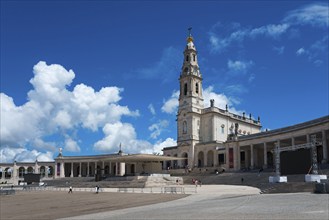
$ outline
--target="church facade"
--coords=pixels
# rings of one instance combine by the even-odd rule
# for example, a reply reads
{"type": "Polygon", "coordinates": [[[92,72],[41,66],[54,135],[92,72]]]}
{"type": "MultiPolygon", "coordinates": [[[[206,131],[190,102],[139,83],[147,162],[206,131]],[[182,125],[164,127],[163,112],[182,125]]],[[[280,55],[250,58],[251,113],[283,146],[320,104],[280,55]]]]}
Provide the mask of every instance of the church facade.
{"type": "Polygon", "coordinates": [[[238,115],[230,112],[228,106],[224,109],[216,107],[214,100],[210,100],[210,107],[204,109],[204,102],[202,90],[202,75],[198,63],[197,51],[192,38],[191,33],[187,39],[187,43],[184,52],[184,59],[179,79],[180,90],[179,101],[179,105],[177,115],[177,146],[163,148],[164,155],[170,156],[187,158],[184,160],[167,162],[164,166],[165,169],[186,168],[198,168],[217,169],[222,167],[228,170],[234,170],[273,167],[273,150],[276,143],[283,147],[292,146],[305,143],[310,143],[310,135],[314,134],[317,136],[318,150],[318,160],[326,164],[328,160],[328,140],[329,120],[328,116],[297,125],[271,131],[262,132],[260,118],[258,116],[256,121],[251,115],[238,115]]]}

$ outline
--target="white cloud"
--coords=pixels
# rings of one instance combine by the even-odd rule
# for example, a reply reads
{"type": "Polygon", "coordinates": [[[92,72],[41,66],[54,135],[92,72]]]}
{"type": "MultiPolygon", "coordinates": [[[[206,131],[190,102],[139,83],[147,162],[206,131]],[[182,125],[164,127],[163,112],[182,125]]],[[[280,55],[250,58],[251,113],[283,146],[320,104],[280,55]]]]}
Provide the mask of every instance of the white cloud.
{"type": "Polygon", "coordinates": [[[150,126],[149,127],[148,129],[152,132],[150,136],[152,139],[156,139],[162,132],[167,126],[168,128],[169,122],[166,120],[161,120],[157,123],[155,123],[150,126]]]}
{"type": "MultiPolygon", "coordinates": [[[[216,52],[220,53],[226,50],[225,49],[233,44],[241,43],[247,38],[254,39],[254,38],[263,36],[272,38],[276,39],[280,37],[282,34],[286,33],[290,26],[287,24],[271,24],[263,26],[256,28],[241,28],[240,25],[235,25],[233,30],[229,29],[233,32],[227,34],[227,36],[222,36],[222,30],[217,34],[216,28],[212,28],[209,33],[209,39],[211,52],[216,52]],[[241,29],[236,30],[237,27],[241,29]]],[[[219,26],[221,28],[223,27],[219,26]]]]}
{"type": "Polygon", "coordinates": [[[248,36],[254,38],[258,36],[262,35],[274,38],[278,38],[279,37],[284,33],[286,32],[289,27],[289,25],[287,24],[279,24],[275,25],[273,24],[269,24],[269,25],[258,27],[260,28],[255,28],[250,30],[250,32],[247,32],[248,36]]]}
{"type": "Polygon", "coordinates": [[[148,149],[141,152],[142,153],[149,153],[147,154],[155,153],[163,155],[161,154],[163,154],[162,149],[166,147],[177,146],[177,141],[172,138],[167,138],[167,139],[163,141],[161,140],[158,141],[154,144],[152,149],[148,149]]]}
{"type": "Polygon", "coordinates": [[[35,148],[44,150],[48,150],[52,152],[56,151],[57,149],[56,145],[58,145],[54,142],[46,142],[39,138],[38,138],[34,139],[34,140],[32,144],[35,148]]]}
{"type": "Polygon", "coordinates": [[[123,151],[131,153],[138,153],[144,150],[148,149],[152,149],[152,145],[149,142],[137,139],[137,135],[133,126],[128,123],[117,122],[111,124],[109,123],[104,126],[103,131],[105,137],[99,141],[94,144],[94,149],[98,151],[108,152],[112,152],[118,150],[121,143],[123,151]]]}
{"type": "Polygon", "coordinates": [[[72,152],[80,152],[81,149],[80,148],[77,142],[72,139],[69,137],[65,140],[64,149],[65,151],[72,152]]]}
{"type": "Polygon", "coordinates": [[[164,101],[164,104],[161,109],[163,111],[161,112],[170,113],[168,114],[176,113],[177,111],[178,105],[179,105],[178,101],[179,95],[179,91],[173,91],[173,92],[170,98],[169,99],[164,101]]]}
{"type": "Polygon", "coordinates": [[[253,65],[254,64],[253,61],[247,61],[235,60],[237,61],[228,60],[227,66],[230,73],[234,75],[243,74],[247,73],[248,69],[250,69],[253,65]]]}
{"type": "Polygon", "coordinates": [[[239,102],[235,99],[231,97],[227,97],[226,95],[222,94],[218,94],[214,92],[214,90],[213,86],[209,86],[203,91],[204,103],[205,107],[210,107],[210,100],[213,99],[215,107],[220,107],[218,108],[225,109],[227,104],[228,107],[230,112],[237,114],[242,114],[243,111],[238,110],[237,111],[233,105],[235,104],[239,104],[239,102]]]}
{"type": "Polygon", "coordinates": [[[36,150],[31,150],[31,151],[24,148],[15,148],[5,147],[1,149],[0,150],[0,156],[1,154],[0,162],[3,163],[10,163],[15,161],[22,162],[34,162],[35,160],[42,161],[53,161],[53,153],[48,151],[44,153],[40,152],[36,150]]]}
{"type": "Polygon", "coordinates": [[[280,55],[284,53],[284,51],[285,47],[283,46],[279,47],[273,47],[274,52],[275,51],[280,55]]]}
{"type": "Polygon", "coordinates": [[[296,52],[297,55],[299,56],[306,53],[308,52],[303,48],[299,48],[296,52]]]}
{"type": "Polygon", "coordinates": [[[227,25],[223,25],[218,23],[212,26],[209,32],[209,38],[210,48],[211,52],[215,52],[220,53],[224,51],[232,45],[237,46],[241,46],[243,41],[246,39],[253,39],[261,37],[267,37],[275,39],[279,39],[279,38],[290,30],[295,34],[298,32],[298,27],[302,25],[310,25],[314,27],[327,28],[329,25],[329,14],[328,5],[323,3],[314,3],[289,12],[287,14],[281,22],[277,24],[269,24],[258,27],[253,28],[247,27],[242,27],[239,24],[233,23],[227,25]]]}
{"type": "Polygon", "coordinates": [[[74,133],[77,129],[84,128],[96,131],[109,123],[118,123],[123,115],[135,117],[139,115],[139,111],[132,111],[126,106],[122,106],[117,103],[121,100],[120,94],[124,89],[116,87],[105,87],[96,92],[92,87],[82,84],[76,85],[71,92],[68,89],[76,74],[71,70],[67,70],[58,64],[47,65],[45,62],[41,61],[33,67],[34,76],[30,81],[34,88],[28,92],[28,101],[20,106],[16,106],[13,99],[4,93],[0,93],[1,127],[0,133],[1,139],[1,147],[16,147],[29,146],[42,151],[55,151],[55,144],[58,148],[60,143],[65,142],[65,150],[77,152],[81,149],[72,138],[68,139],[67,135],[74,133]],[[43,137],[55,135],[63,140],[57,140],[58,143],[47,143],[43,141],[43,137]]]}
{"type": "Polygon", "coordinates": [[[329,13],[328,4],[320,3],[314,3],[289,12],[288,13],[286,17],[284,18],[284,22],[286,22],[297,25],[308,25],[324,27],[328,27],[329,25],[329,13]]]}
{"type": "Polygon", "coordinates": [[[148,107],[148,108],[153,116],[154,115],[156,114],[153,104],[149,104],[148,107]]]}

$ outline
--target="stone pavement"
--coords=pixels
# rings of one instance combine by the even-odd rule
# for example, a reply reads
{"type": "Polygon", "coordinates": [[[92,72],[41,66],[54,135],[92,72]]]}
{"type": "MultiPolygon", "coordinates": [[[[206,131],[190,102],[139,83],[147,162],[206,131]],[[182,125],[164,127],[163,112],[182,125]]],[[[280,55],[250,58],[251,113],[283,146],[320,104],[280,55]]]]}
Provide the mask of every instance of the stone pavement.
{"type": "Polygon", "coordinates": [[[198,193],[189,196],[178,200],[150,205],[105,212],[67,218],[66,219],[143,219],[234,219],[325,219],[329,219],[329,194],[323,194],[300,193],[288,194],[259,194],[259,189],[245,186],[211,185],[205,185],[197,188],[198,193]]]}

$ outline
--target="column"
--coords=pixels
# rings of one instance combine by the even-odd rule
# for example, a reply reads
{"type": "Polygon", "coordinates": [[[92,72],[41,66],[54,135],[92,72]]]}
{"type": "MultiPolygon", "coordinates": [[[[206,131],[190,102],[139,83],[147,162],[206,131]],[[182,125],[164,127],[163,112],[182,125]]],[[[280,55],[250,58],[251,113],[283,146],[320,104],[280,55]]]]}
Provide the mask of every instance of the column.
{"type": "Polygon", "coordinates": [[[263,168],[266,169],[267,167],[267,144],[268,143],[264,142],[264,163],[263,168]]]}
{"type": "Polygon", "coordinates": [[[73,174],[73,165],[74,165],[72,161],[71,164],[71,172],[70,177],[71,177],[75,176],[73,174]]]}
{"type": "Polygon", "coordinates": [[[97,162],[95,162],[94,177],[96,175],[98,170],[97,169],[97,162]]]}
{"type": "Polygon", "coordinates": [[[104,175],[105,171],[104,168],[105,170],[104,161],[102,161],[102,162],[102,170],[101,173],[103,177],[104,175]]]}
{"type": "MultiPolygon", "coordinates": [[[[109,175],[113,174],[112,173],[112,162],[110,162],[109,165],[109,175]]],[[[164,162],[164,164],[165,164],[165,163],[164,162]]]]}
{"type": "Polygon", "coordinates": [[[326,132],[324,129],[322,132],[322,140],[323,154],[323,158],[322,163],[327,163],[328,161],[328,149],[326,132]]]}
{"type": "Polygon", "coordinates": [[[45,166],[45,178],[49,178],[48,177],[49,166],[45,166]]]}
{"type": "Polygon", "coordinates": [[[65,177],[65,169],[64,162],[61,162],[60,165],[60,177],[63,178],[65,177]]]}
{"type": "Polygon", "coordinates": [[[291,146],[295,146],[295,138],[293,136],[291,139],[291,144],[292,142],[291,146]]]}
{"type": "Polygon", "coordinates": [[[80,161],[79,166],[79,175],[77,176],[81,177],[82,175],[81,176],[82,168],[82,163],[80,161]]]}
{"type": "Polygon", "coordinates": [[[252,170],[254,167],[254,151],[253,144],[251,144],[250,147],[250,156],[251,160],[250,158],[251,162],[250,160],[251,164],[250,166],[252,170]]]}
{"type": "Polygon", "coordinates": [[[249,167],[249,160],[250,162],[249,157],[249,153],[248,149],[243,150],[245,151],[245,168],[248,169],[249,167]]]}
{"type": "MultiPolygon", "coordinates": [[[[214,152],[213,155],[213,167],[219,166],[218,165],[218,154],[216,150],[212,151],[214,152]]],[[[182,162],[180,159],[179,162],[182,162]]],[[[181,167],[182,169],[182,166],[181,167]]]]}
{"type": "Polygon", "coordinates": [[[306,139],[307,141],[305,142],[310,143],[310,135],[308,134],[306,135],[306,139]]]}

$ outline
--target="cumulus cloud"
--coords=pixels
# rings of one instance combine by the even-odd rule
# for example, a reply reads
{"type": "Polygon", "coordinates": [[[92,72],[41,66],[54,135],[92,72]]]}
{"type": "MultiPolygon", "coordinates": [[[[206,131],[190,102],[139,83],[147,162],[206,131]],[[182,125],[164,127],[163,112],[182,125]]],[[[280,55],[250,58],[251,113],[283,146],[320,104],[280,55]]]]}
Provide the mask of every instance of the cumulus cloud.
{"type": "Polygon", "coordinates": [[[122,146],[124,151],[131,153],[137,153],[147,149],[152,149],[153,147],[149,142],[137,139],[137,135],[135,130],[133,126],[128,123],[117,122],[110,124],[111,123],[106,124],[103,128],[104,138],[94,144],[94,149],[98,151],[107,152],[112,152],[119,149],[120,143],[122,146]]]}
{"type": "Polygon", "coordinates": [[[80,152],[81,149],[80,148],[77,142],[69,137],[65,140],[64,149],[65,151],[74,152],[80,152]]]}
{"type": "Polygon", "coordinates": [[[9,163],[14,161],[25,162],[33,162],[37,160],[40,161],[52,161],[53,159],[53,153],[48,151],[44,153],[40,152],[36,150],[28,150],[24,148],[15,148],[5,147],[1,149],[0,150],[0,156],[1,154],[0,162],[3,163],[9,163]]]}
{"type": "Polygon", "coordinates": [[[168,128],[169,122],[166,120],[160,120],[159,122],[155,123],[150,126],[149,127],[148,129],[152,132],[150,136],[152,139],[156,139],[162,132],[167,126],[168,128]]]}
{"type": "Polygon", "coordinates": [[[168,100],[165,100],[163,105],[161,109],[163,111],[161,112],[170,113],[168,114],[176,113],[177,111],[178,105],[179,105],[178,101],[179,97],[179,91],[173,91],[172,95],[171,96],[168,100]]]}
{"type": "Polygon", "coordinates": [[[152,149],[143,150],[142,153],[146,153],[151,154],[151,153],[162,154],[162,149],[166,147],[177,146],[177,141],[172,138],[166,138],[164,141],[160,140],[158,141],[154,144],[152,149]]]}
{"type": "MultiPolygon", "coordinates": [[[[105,87],[96,92],[92,87],[83,84],[79,84],[74,87],[72,91],[68,90],[75,77],[73,70],[67,70],[62,66],[58,64],[47,65],[45,62],[41,61],[33,67],[34,77],[29,81],[33,86],[32,90],[28,92],[28,101],[20,106],[16,106],[13,99],[4,93],[0,93],[1,127],[0,133],[1,137],[1,147],[15,147],[21,149],[21,146],[30,146],[45,151],[55,151],[59,144],[43,142],[43,138],[47,136],[54,135],[62,136],[63,141],[57,142],[65,142],[64,150],[75,152],[80,151],[78,144],[72,139],[67,138],[63,133],[69,134],[82,127],[90,130],[94,132],[110,123],[114,124],[121,120],[121,116],[129,116],[134,117],[139,115],[139,111],[132,111],[126,106],[122,106],[118,104],[121,99],[122,88],[114,87],[105,87]]],[[[12,152],[18,152],[14,148],[12,152]]],[[[31,151],[34,155],[38,153],[31,151]]]]}

